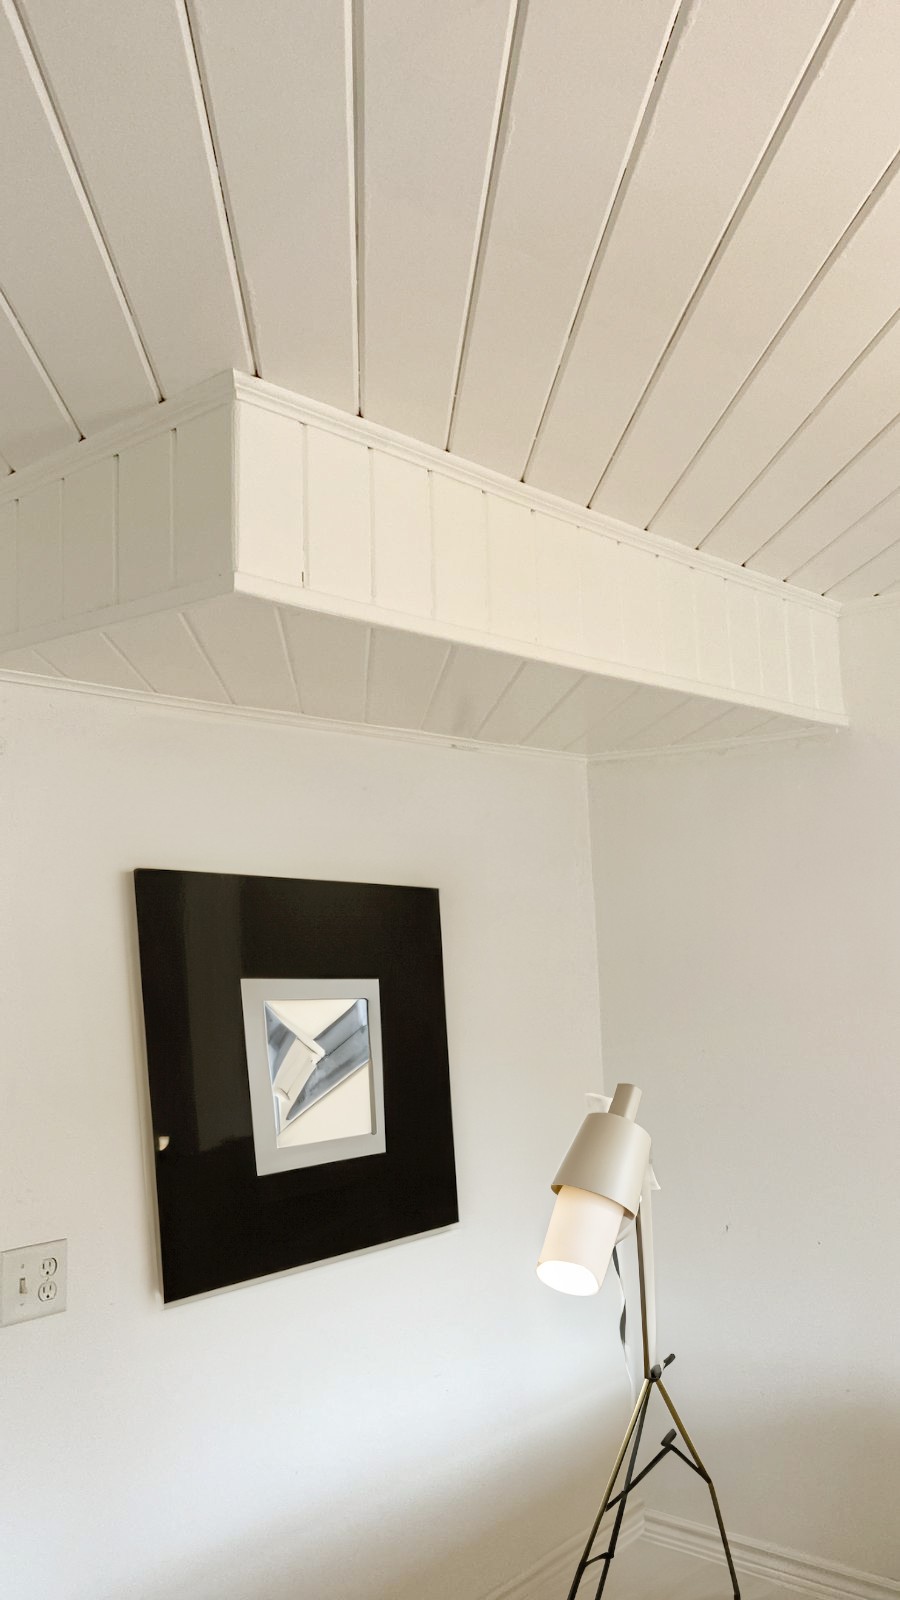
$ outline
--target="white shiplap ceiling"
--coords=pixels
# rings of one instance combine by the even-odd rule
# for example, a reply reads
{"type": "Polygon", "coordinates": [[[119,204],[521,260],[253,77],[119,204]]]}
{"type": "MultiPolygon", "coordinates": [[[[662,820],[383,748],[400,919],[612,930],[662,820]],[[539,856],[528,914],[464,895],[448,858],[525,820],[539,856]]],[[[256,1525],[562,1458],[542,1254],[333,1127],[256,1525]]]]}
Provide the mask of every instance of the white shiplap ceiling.
{"type": "Polygon", "coordinates": [[[0,469],[20,467],[230,366],[253,373],[674,540],[839,599],[900,586],[900,0],[342,0],[0,0],[0,469]]]}

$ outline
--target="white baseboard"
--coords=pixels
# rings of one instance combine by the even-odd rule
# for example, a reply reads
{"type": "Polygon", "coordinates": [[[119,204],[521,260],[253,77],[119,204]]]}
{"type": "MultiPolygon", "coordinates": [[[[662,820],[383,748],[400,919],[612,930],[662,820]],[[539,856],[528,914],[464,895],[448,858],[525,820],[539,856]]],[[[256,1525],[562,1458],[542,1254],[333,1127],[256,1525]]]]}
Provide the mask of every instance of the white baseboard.
{"type": "MultiPolygon", "coordinates": [[[[816,1600],[891,1600],[900,1595],[900,1582],[833,1563],[829,1563],[768,1543],[734,1535],[729,1530],[729,1541],[737,1573],[762,1577],[777,1585],[811,1596],[816,1600]]],[[[718,1531],[714,1528],[648,1510],[644,1514],[643,1537],[650,1543],[724,1565],[724,1555],[718,1531]]]]}
{"type": "MultiPolygon", "coordinates": [[[[585,1531],[574,1536],[555,1548],[524,1573],[489,1592],[483,1600],[560,1600],[571,1581],[582,1553],[587,1535],[585,1531]]],[[[644,1509],[639,1501],[624,1516],[617,1547],[623,1550],[640,1538],[644,1528],[644,1509]]],[[[604,1521],[604,1529],[612,1527],[612,1517],[604,1521]]]]}

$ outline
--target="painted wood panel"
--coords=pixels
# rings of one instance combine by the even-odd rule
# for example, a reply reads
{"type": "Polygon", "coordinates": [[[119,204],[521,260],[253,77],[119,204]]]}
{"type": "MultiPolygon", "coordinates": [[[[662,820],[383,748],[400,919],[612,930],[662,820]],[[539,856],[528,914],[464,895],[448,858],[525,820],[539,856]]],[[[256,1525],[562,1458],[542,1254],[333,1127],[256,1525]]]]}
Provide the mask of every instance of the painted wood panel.
{"type": "Polygon", "coordinates": [[[738,220],[630,427],[591,503],[639,526],[647,525],[847,229],[900,147],[900,98],[897,94],[896,63],[900,56],[900,8],[891,0],[874,0],[846,11],[825,55],[803,89],[738,220]]]}
{"type": "Polygon", "coordinates": [[[18,504],[16,535],[16,558],[18,593],[18,621],[20,629],[26,630],[36,625],[61,622],[63,612],[62,519],[62,482],[56,480],[23,494],[18,504]]]}
{"type": "Polygon", "coordinates": [[[371,459],[371,504],[375,602],[387,610],[422,615],[431,614],[434,604],[430,528],[430,483],[427,468],[385,452],[373,451],[371,459]]]}
{"type": "Polygon", "coordinates": [[[843,601],[854,601],[881,594],[894,589],[900,580],[900,541],[888,548],[857,571],[833,586],[830,593],[834,598],[843,601]]]}
{"type": "Polygon", "coordinates": [[[0,506],[0,639],[6,634],[11,634],[16,630],[18,622],[16,527],[18,506],[15,500],[0,506]]]}
{"type": "Polygon", "coordinates": [[[520,667],[521,661],[514,656],[468,646],[455,646],[442,673],[422,724],[427,731],[462,737],[475,737],[520,667]]]}
{"type": "Polygon", "coordinates": [[[900,487],[900,422],[899,418],[884,429],[840,471],[746,564],[750,569],[764,571],[770,576],[777,576],[781,567],[794,572],[900,487]]]}
{"type": "Polygon", "coordinates": [[[733,687],[753,696],[762,693],[762,672],[757,597],[755,591],[740,588],[728,582],[726,586],[726,597],[731,663],[731,679],[733,687]]]}
{"type": "Polygon", "coordinates": [[[759,631],[760,657],[763,691],[776,700],[788,701],[791,697],[791,682],[788,655],[787,616],[789,608],[778,595],[758,592],[756,596],[757,618],[759,631]]]}
{"type": "Polygon", "coordinates": [[[695,696],[690,696],[642,729],[627,736],[622,741],[622,748],[630,751],[667,749],[677,745],[687,738],[696,736],[716,722],[722,715],[721,703],[695,696]]]}
{"type": "Polygon", "coordinates": [[[483,0],[480,5],[434,4],[432,0],[365,0],[357,7],[361,129],[359,178],[364,229],[360,274],[362,311],[361,406],[367,416],[436,445],[445,445],[459,353],[515,7],[511,0],[483,0]]]}
{"type": "Polygon", "coordinates": [[[370,629],[357,623],[319,613],[281,608],[281,618],[288,650],[299,692],[303,714],[326,719],[362,723],[365,719],[370,629]]]}
{"type": "Polygon", "coordinates": [[[16,223],[5,228],[0,269],[4,292],[55,386],[82,431],[101,427],[156,399],[158,394],[101,237],[96,227],[27,40],[12,6],[0,12],[0,148],[24,155],[0,163],[0,214],[16,223]]]}
{"type": "Polygon", "coordinates": [[[62,491],[63,613],[72,618],[114,605],[117,588],[117,458],[112,456],[95,462],[64,477],[62,491]]]}
{"type": "Polygon", "coordinates": [[[228,573],[233,566],[233,483],[232,412],[230,407],[223,406],[182,423],[176,430],[174,469],[175,578],[177,584],[187,584],[228,573]]]}
{"type": "Polygon", "coordinates": [[[587,535],[580,529],[568,522],[541,512],[534,512],[533,520],[537,549],[537,576],[539,627],[539,641],[545,648],[576,654],[584,653],[582,617],[581,577],[582,573],[581,547],[587,535]]]}
{"type": "MultiPolygon", "coordinates": [[[[764,711],[750,707],[732,707],[725,710],[715,720],[684,737],[680,742],[688,746],[692,744],[712,744],[747,737],[773,723],[772,717],[764,711]]],[[[781,724],[782,719],[778,718],[775,723],[781,724]]]]}
{"type": "Polygon", "coordinates": [[[663,655],[666,671],[676,677],[696,679],[699,674],[697,628],[694,602],[695,598],[694,573],[688,567],[669,561],[660,561],[657,570],[657,579],[662,628],[663,655]]]}
{"type": "Polygon", "coordinates": [[[379,628],[373,629],[369,654],[365,720],[372,725],[389,728],[419,728],[427,712],[451,649],[443,640],[425,637],[411,632],[379,628]]]}
{"type": "Polygon", "coordinates": [[[490,625],[499,635],[536,644],[539,634],[537,559],[537,538],[534,514],[529,507],[497,495],[486,496],[488,553],[488,606],[490,625]]]}
{"type": "Polygon", "coordinates": [[[304,519],[304,431],[302,425],[292,418],[251,407],[237,408],[236,449],[236,559],[242,571],[300,586],[303,581],[304,519]]]}
{"type": "MultiPolygon", "coordinates": [[[[32,472],[16,522],[16,556],[5,565],[18,581],[24,569],[24,613],[5,600],[10,650],[100,619],[117,624],[148,598],[168,609],[207,602],[206,585],[237,586],[249,604],[190,610],[177,639],[188,698],[211,680],[233,701],[296,710],[292,681],[308,678],[317,715],[362,721],[374,695],[378,718],[394,716],[387,661],[421,662],[396,689],[396,703],[413,705],[444,734],[471,737],[517,728],[524,737],[574,689],[567,727],[581,702],[589,708],[599,692],[578,687],[579,675],[611,670],[626,687],[649,680],[683,695],[690,685],[753,698],[779,711],[792,701],[786,649],[787,614],[816,618],[814,682],[828,683],[828,701],[801,702],[840,719],[836,615],[831,607],[766,579],[729,574],[701,554],[676,551],[620,527],[615,538],[588,512],[583,526],[539,491],[518,489],[419,446],[404,453],[396,436],[304,404],[292,407],[278,392],[240,380],[235,404],[166,408],[155,434],[145,425],[108,441],[105,454],[81,445],[45,484],[32,472]],[[281,636],[258,616],[255,603],[293,599],[303,617],[281,636]],[[402,605],[412,633],[368,656],[359,639],[395,620],[402,605]],[[239,563],[253,550],[274,577],[247,572],[239,563]],[[327,699],[327,671],[336,673],[335,706],[327,699]],[[257,392],[261,399],[252,422],[244,414],[257,392]],[[500,648],[469,654],[480,638],[500,648]],[[298,582],[305,559],[310,583],[298,582]],[[427,699],[422,685],[435,668],[427,699]],[[63,617],[61,585],[69,580],[63,617]]],[[[155,667],[134,664],[156,687],[155,667]]]]}
{"type": "Polygon", "coordinates": [[[641,686],[633,694],[622,697],[589,733],[589,753],[595,754],[623,747],[628,741],[659,721],[662,717],[683,704],[686,697],[670,690],[641,686]]]}
{"type": "Polygon", "coordinates": [[[661,672],[665,670],[664,646],[658,575],[660,558],[649,550],[621,543],[618,558],[623,630],[623,659],[630,665],[661,672]]]}
{"type": "Polygon", "coordinates": [[[269,0],[262,26],[258,8],[241,0],[192,0],[192,14],[239,259],[245,279],[256,351],[262,376],[354,413],[357,409],[356,299],[352,154],[351,55],[347,27],[351,6],[311,0],[269,0]]]}
{"type": "Polygon", "coordinates": [[[440,621],[485,632],[489,625],[486,498],[483,492],[471,485],[435,472],[432,476],[432,526],[435,598],[435,615],[440,621]]]}
{"type": "Polygon", "coordinates": [[[0,669],[25,674],[31,677],[60,677],[63,675],[35,648],[24,648],[0,654],[0,669]]]}
{"type": "Polygon", "coordinates": [[[619,706],[639,691],[631,683],[583,675],[524,740],[531,747],[583,755],[590,754],[599,730],[619,706]]]}
{"type": "Polygon", "coordinates": [[[572,319],[677,7],[672,0],[649,0],[632,8],[604,0],[568,0],[563,27],[558,0],[529,0],[523,18],[508,109],[499,151],[483,255],[474,300],[450,442],[452,450],[518,479],[524,471],[552,377],[565,345],[572,319]],[[565,116],[548,88],[550,84],[565,85],[565,116]]]}
{"type": "Polygon", "coordinates": [[[703,546],[709,552],[779,577],[788,577],[815,554],[834,534],[818,535],[817,512],[812,509],[817,495],[865,450],[897,415],[898,400],[896,374],[900,363],[900,320],[896,321],[822,403],[706,539],[703,546]]]}
{"type": "Polygon", "coordinates": [[[479,730],[479,737],[496,743],[523,744],[584,677],[577,670],[529,660],[510,681],[479,730]]]}
{"type": "Polygon", "coordinates": [[[693,574],[694,604],[696,620],[699,677],[710,685],[723,686],[730,685],[732,680],[727,608],[727,581],[725,577],[708,570],[694,569],[693,574]]]}
{"type": "Polygon", "coordinates": [[[161,593],[173,586],[175,581],[174,484],[175,430],[166,429],[158,434],[123,448],[118,454],[118,594],[120,600],[127,601],[161,593]]]}
{"type": "Polygon", "coordinates": [[[833,9],[833,0],[812,0],[791,6],[747,5],[744,0],[705,0],[684,9],[658,81],[658,100],[639,146],[611,229],[602,252],[526,475],[527,480],[584,505],[590,500],[742,194],[833,9]]]}
{"type": "Polygon", "coordinates": [[[135,618],[111,626],[105,631],[135,669],[159,694],[216,703],[230,703],[227,691],[204,654],[186,620],[178,611],[172,610],[135,618]]]}
{"type": "Polygon", "coordinates": [[[56,0],[23,0],[23,10],[80,164],[163,392],[176,393],[228,367],[252,370],[253,362],[244,327],[235,267],[184,8],[176,4],[121,5],[117,0],[95,0],[88,6],[58,4],[56,0]]]}
{"type": "Polygon", "coordinates": [[[621,547],[615,540],[588,529],[581,547],[582,621],[585,652],[603,661],[620,661],[624,659],[624,623],[620,574],[622,560],[621,547]]]}
{"type": "Polygon", "coordinates": [[[235,704],[293,712],[301,708],[278,611],[274,606],[238,596],[227,595],[192,606],[187,612],[191,627],[207,658],[235,704]]]}
{"type": "Polygon", "coordinates": [[[889,179],[879,184],[834,260],[820,276],[703,445],[697,456],[649,525],[654,532],[695,545],[713,529],[771,461],[897,313],[899,294],[896,265],[900,250],[900,177],[894,162],[889,179]]]}
{"type": "Polygon", "coordinates": [[[0,447],[10,467],[19,468],[76,442],[80,435],[3,297],[0,292],[0,372],[3,380],[0,384],[0,447]]]}
{"type": "Polygon", "coordinates": [[[145,691],[150,687],[149,683],[109,638],[99,631],[85,631],[62,639],[45,641],[40,648],[40,654],[63,676],[72,681],[109,686],[135,691],[145,691]]]}
{"type": "Polygon", "coordinates": [[[314,427],[307,429],[307,585],[313,590],[360,600],[370,600],[372,591],[369,455],[365,445],[314,427]]]}
{"type": "Polygon", "coordinates": [[[793,575],[792,582],[818,593],[829,593],[837,585],[880,555],[900,540],[900,490],[896,490],[829,544],[793,575]]]}

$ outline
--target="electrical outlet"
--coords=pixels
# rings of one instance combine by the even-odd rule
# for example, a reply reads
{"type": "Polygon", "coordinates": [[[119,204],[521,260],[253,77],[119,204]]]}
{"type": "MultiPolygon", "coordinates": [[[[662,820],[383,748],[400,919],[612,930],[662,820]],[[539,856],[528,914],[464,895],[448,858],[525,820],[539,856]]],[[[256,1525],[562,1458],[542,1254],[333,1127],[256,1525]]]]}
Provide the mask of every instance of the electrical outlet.
{"type": "Polygon", "coordinates": [[[0,1256],[0,1327],[62,1312],[66,1306],[67,1266],[67,1240],[56,1240],[2,1252],[0,1256]]]}

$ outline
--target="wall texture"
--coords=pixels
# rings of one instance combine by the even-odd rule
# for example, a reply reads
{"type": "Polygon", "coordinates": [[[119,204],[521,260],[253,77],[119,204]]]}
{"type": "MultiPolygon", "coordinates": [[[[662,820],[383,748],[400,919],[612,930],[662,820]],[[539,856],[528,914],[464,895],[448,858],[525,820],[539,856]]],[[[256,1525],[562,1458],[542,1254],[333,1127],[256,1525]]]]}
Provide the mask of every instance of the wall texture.
{"type": "Polygon", "coordinates": [[[411,745],[8,683],[1,684],[0,939],[2,943],[0,1245],[69,1238],[69,1308],[63,1316],[0,1331],[2,1564],[15,1595],[71,1600],[272,1600],[358,1596],[468,1600],[517,1574],[589,1520],[608,1447],[628,1408],[621,1363],[602,1331],[604,1308],[550,1294],[532,1271],[550,1205],[548,1182],[599,1073],[598,997],[584,770],[576,763],[411,745]],[[433,884],[441,889],[461,1224],[442,1234],[166,1310],[158,1297],[131,871],[136,864],[433,884]]]}
{"type": "MultiPolygon", "coordinates": [[[[663,1187],[656,1209],[661,1340],[678,1353],[670,1390],[717,1479],[727,1520],[734,1531],[890,1577],[900,1574],[896,1496],[900,1473],[900,1389],[895,1361],[900,1299],[897,1278],[900,967],[900,610],[880,604],[843,619],[846,690],[854,731],[796,744],[595,767],[590,779],[606,1077],[633,1078],[644,1086],[646,1126],[657,1133],[656,1166],[663,1187]]],[[[646,1500],[673,1514],[711,1521],[699,1485],[672,1467],[655,1479],[646,1500]]]]}

